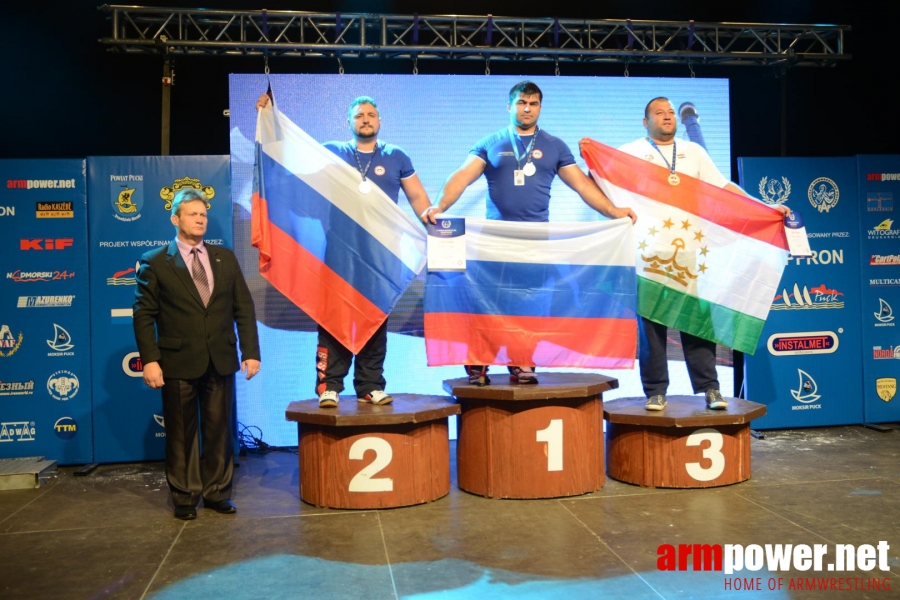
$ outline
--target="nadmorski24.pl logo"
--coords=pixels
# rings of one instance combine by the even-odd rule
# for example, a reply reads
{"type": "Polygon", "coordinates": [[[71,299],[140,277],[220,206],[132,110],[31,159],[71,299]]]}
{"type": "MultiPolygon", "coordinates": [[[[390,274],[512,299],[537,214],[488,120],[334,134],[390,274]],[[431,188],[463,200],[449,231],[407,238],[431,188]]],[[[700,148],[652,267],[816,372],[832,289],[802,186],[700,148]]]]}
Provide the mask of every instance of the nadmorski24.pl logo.
{"type": "Polygon", "coordinates": [[[825,590],[854,591],[891,590],[890,579],[886,577],[858,576],[858,572],[889,572],[889,543],[880,540],[876,545],[835,544],[833,559],[828,544],[766,544],[762,545],[718,544],[661,544],[657,550],[657,568],[661,571],[720,571],[725,574],[724,587],[725,591],[825,590]],[[778,577],[777,573],[789,571],[811,572],[809,577],[778,577]],[[765,577],[754,575],[762,569],[769,574],[765,577]],[[841,573],[842,576],[822,576],[822,573],[841,573]]]}

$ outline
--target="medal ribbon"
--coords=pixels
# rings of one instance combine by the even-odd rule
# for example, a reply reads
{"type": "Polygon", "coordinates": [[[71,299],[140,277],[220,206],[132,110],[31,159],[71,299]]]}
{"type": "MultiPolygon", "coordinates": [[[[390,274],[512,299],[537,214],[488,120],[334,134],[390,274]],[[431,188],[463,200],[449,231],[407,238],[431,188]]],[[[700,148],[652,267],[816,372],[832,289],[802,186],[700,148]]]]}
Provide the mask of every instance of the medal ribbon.
{"type": "Polygon", "coordinates": [[[535,132],[529,145],[525,150],[525,154],[519,156],[518,149],[517,138],[513,131],[512,124],[508,128],[509,137],[517,165],[517,170],[521,170],[521,162],[524,157],[527,163],[531,162],[533,150],[534,150],[539,131],[539,127],[535,126],[535,132]]]}
{"type": "Polygon", "coordinates": [[[364,170],[361,164],[358,148],[354,145],[354,152],[355,156],[358,166],[358,170],[362,177],[362,181],[366,181],[368,171],[375,157],[378,153],[379,149],[379,145],[376,143],[374,152],[370,158],[364,170]]]}
{"type": "Polygon", "coordinates": [[[660,148],[657,145],[651,138],[647,137],[646,140],[655,148],[662,158],[669,169],[671,174],[675,174],[676,160],[676,145],[673,139],[673,147],[672,160],[671,165],[662,153],[660,148]]]}

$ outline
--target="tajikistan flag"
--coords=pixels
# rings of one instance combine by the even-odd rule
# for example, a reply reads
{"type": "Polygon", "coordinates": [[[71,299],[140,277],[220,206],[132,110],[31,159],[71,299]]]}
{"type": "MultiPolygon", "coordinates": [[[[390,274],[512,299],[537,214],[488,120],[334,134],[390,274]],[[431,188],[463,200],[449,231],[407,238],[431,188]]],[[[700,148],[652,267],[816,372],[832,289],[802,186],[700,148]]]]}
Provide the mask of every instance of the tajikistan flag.
{"type": "Polygon", "coordinates": [[[787,249],[781,212],[761,203],[682,174],[678,185],[669,184],[669,170],[588,139],[581,142],[581,153],[601,189],[616,205],[633,209],[638,217],[634,234],[638,288],[637,312],[648,319],[749,354],[754,353],[786,263],[787,249]]]}

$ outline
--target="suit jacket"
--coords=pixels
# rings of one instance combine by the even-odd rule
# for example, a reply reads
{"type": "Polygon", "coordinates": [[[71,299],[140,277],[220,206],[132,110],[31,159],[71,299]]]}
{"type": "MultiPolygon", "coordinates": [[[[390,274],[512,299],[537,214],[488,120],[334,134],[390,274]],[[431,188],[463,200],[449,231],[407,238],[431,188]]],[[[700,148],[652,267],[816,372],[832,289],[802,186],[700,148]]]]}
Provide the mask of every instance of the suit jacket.
{"type": "Polygon", "coordinates": [[[254,307],[251,295],[236,258],[231,251],[218,246],[206,245],[213,274],[213,289],[208,306],[204,307],[189,270],[180,253],[176,242],[172,241],[168,246],[147,252],[142,256],[138,274],[133,323],[137,344],[143,364],[159,360],[165,378],[194,379],[203,376],[211,360],[218,374],[231,375],[240,369],[237,347],[238,337],[242,359],[261,359],[254,307]],[[239,333],[235,337],[235,322],[239,333]]]}

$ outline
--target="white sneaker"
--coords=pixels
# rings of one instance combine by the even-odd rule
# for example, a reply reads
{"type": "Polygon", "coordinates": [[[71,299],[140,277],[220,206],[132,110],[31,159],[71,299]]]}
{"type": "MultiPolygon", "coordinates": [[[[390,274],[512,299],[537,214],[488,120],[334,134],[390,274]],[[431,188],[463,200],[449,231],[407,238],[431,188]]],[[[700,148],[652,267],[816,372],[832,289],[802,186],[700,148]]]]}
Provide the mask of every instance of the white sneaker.
{"type": "Polygon", "coordinates": [[[332,408],[337,407],[339,399],[337,391],[331,390],[326,390],[320,394],[318,402],[318,406],[321,408],[332,408]]]}
{"type": "Polygon", "coordinates": [[[358,401],[362,403],[369,403],[377,405],[383,405],[392,403],[393,399],[391,396],[382,390],[374,390],[362,397],[358,397],[358,401]]]}

